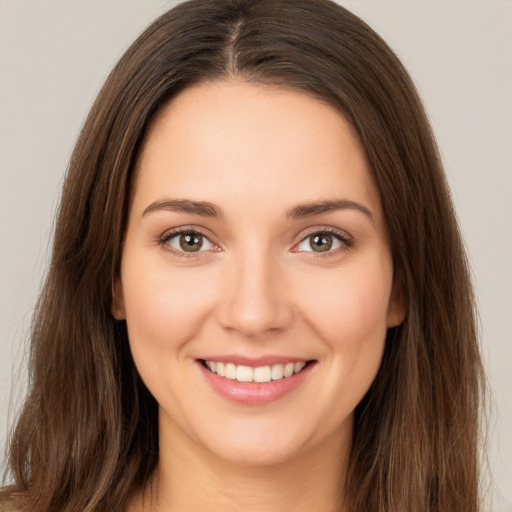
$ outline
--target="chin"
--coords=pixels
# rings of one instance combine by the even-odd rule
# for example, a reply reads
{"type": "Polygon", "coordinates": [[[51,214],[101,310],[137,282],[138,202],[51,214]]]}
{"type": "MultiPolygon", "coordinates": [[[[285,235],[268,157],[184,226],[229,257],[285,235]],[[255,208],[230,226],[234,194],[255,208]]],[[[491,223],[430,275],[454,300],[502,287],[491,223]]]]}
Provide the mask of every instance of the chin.
{"type": "Polygon", "coordinates": [[[307,422],[300,423],[289,419],[286,423],[274,424],[262,418],[253,418],[248,421],[218,429],[208,435],[203,432],[203,440],[199,440],[205,450],[228,463],[253,468],[258,467],[262,468],[276,466],[294,461],[311,460],[311,453],[321,453],[326,445],[333,446],[332,441],[336,438],[335,445],[346,444],[352,435],[352,416],[343,423],[346,427],[340,427],[332,429],[332,425],[324,425],[319,428],[307,422]]]}
{"type": "Polygon", "coordinates": [[[228,463],[244,467],[259,468],[266,468],[274,466],[278,466],[294,459],[301,451],[298,447],[287,444],[276,443],[270,442],[260,443],[245,439],[235,443],[231,443],[221,446],[209,447],[208,450],[219,458],[228,463]]]}

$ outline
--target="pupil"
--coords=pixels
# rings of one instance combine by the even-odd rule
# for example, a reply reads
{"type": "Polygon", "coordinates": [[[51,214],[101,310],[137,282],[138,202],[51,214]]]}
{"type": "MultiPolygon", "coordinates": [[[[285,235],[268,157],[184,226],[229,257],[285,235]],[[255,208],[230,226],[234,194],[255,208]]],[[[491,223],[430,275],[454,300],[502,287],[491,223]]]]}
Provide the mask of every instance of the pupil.
{"type": "Polygon", "coordinates": [[[325,234],[319,234],[312,237],[310,244],[312,249],[316,252],[324,252],[330,250],[332,246],[332,236],[324,233],[325,234]]]}
{"type": "Polygon", "coordinates": [[[202,236],[194,234],[183,234],[180,238],[180,245],[183,250],[187,252],[196,252],[201,248],[202,244],[202,236]]]}

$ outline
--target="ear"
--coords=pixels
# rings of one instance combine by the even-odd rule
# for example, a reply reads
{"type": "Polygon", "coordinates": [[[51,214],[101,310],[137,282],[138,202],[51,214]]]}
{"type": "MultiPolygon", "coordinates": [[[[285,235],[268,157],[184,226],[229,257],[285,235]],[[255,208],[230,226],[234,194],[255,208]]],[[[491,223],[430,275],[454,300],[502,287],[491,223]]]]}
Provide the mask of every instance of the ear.
{"type": "Polygon", "coordinates": [[[112,284],[112,297],[111,312],[113,317],[118,321],[123,320],[126,318],[125,308],[124,303],[124,296],[120,277],[117,277],[112,284]]]}
{"type": "Polygon", "coordinates": [[[393,279],[393,283],[387,310],[387,327],[389,328],[396,327],[404,321],[407,313],[407,302],[406,295],[404,291],[404,287],[400,278],[395,275],[393,279]]]}

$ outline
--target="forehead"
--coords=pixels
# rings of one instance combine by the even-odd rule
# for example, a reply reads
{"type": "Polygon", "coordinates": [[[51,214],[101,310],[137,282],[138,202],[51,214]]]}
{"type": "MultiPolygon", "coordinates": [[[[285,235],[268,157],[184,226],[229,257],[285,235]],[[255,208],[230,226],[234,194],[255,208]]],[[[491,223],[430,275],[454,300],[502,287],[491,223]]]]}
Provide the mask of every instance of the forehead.
{"type": "Polygon", "coordinates": [[[363,148],[354,128],[334,107],[298,91],[242,82],[215,82],[191,87],[181,93],[162,109],[149,129],[140,155],[134,193],[147,201],[159,198],[150,196],[170,194],[174,197],[188,197],[215,202],[226,199],[248,205],[263,197],[278,204],[337,198],[340,194],[354,200],[369,202],[380,211],[380,201],[363,148]]]}

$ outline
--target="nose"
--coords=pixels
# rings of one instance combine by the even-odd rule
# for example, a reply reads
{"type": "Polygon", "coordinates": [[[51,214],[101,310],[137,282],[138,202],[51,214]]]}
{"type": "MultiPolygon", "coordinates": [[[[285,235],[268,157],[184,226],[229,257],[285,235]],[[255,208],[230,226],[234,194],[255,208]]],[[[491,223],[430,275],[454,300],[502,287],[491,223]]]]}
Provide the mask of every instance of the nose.
{"type": "Polygon", "coordinates": [[[220,323],[225,329],[238,332],[244,336],[253,338],[274,332],[282,331],[290,325],[293,315],[292,305],[287,298],[286,281],[278,264],[269,257],[263,257],[255,249],[242,257],[230,262],[230,266],[227,290],[219,307],[218,319],[220,323]]]}

